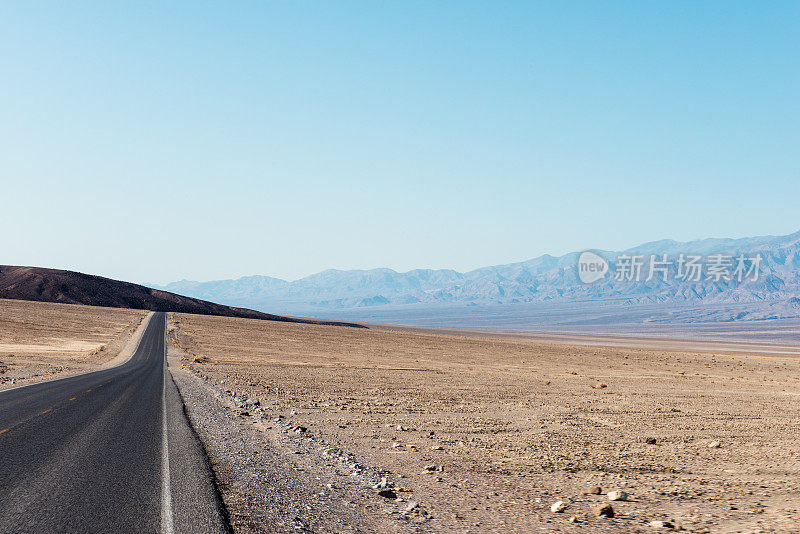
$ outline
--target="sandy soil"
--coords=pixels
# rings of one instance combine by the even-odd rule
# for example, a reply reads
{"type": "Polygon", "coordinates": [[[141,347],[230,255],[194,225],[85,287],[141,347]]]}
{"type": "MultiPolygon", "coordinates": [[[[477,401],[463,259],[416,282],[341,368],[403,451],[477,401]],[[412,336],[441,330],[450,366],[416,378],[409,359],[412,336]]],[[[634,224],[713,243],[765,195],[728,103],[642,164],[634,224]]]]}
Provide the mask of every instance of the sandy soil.
{"type": "Polygon", "coordinates": [[[103,366],[119,355],[146,315],[145,311],[0,299],[0,389],[21,385],[87,371],[103,366]]]}
{"type": "MultiPolygon", "coordinates": [[[[800,403],[800,379],[797,355],[747,352],[723,353],[567,345],[537,341],[405,331],[355,329],[176,314],[173,318],[172,340],[183,352],[183,367],[240,411],[242,424],[275,429],[274,440],[308,441],[303,461],[321,464],[343,456],[359,469],[315,475],[335,487],[356,473],[369,485],[378,472],[401,500],[382,498],[369,487],[373,500],[386,503],[381,512],[409,530],[440,532],[576,531],[653,532],[652,521],[662,521],[691,532],[793,532],[800,523],[800,403]],[[609,501],[606,495],[584,494],[592,486],[627,492],[628,500],[612,502],[615,518],[597,518],[591,510],[609,501]],[[564,513],[550,512],[555,501],[566,502],[564,513]]],[[[223,490],[240,531],[248,531],[247,514],[258,514],[252,494],[235,496],[236,491],[254,491],[250,484],[223,490]]]]}

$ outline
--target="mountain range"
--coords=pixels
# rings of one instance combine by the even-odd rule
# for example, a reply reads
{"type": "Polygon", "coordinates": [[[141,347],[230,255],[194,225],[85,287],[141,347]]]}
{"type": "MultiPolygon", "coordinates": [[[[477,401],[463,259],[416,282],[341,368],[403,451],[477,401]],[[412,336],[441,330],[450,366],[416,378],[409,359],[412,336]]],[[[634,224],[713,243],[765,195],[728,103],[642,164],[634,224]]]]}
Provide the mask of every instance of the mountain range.
{"type": "Polygon", "coordinates": [[[798,317],[800,311],[800,231],[786,236],[767,236],[735,239],[715,238],[684,242],[665,240],[649,242],[620,252],[600,250],[591,251],[610,263],[609,271],[605,277],[591,284],[581,282],[577,267],[581,252],[574,252],[557,257],[545,255],[521,262],[485,267],[464,273],[448,269],[416,269],[404,273],[385,268],[366,270],[328,270],[291,282],[272,277],[256,275],[233,279],[202,282],[185,280],[152,287],[201,299],[279,313],[324,314],[324,311],[370,307],[445,305],[482,306],[554,302],[610,302],[626,304],[660,304],[679,305],[753,303],[752,309],[738,318],[798,317]],[[721,255],[734,265],[738,256],[761,257],[757,275],[743,280],[710,277],[704,270],[699,280],[679,279],[678,260],[681,255],[702,257],[703,262],[709,263],[714,255],[721,255]],[[622,256],[640,257],[644,266],[640,280],[617,279],[622,256]],[[648,280],[649,258],[664,259],[671,261],[668,274],[655,276],[648,280]]]}

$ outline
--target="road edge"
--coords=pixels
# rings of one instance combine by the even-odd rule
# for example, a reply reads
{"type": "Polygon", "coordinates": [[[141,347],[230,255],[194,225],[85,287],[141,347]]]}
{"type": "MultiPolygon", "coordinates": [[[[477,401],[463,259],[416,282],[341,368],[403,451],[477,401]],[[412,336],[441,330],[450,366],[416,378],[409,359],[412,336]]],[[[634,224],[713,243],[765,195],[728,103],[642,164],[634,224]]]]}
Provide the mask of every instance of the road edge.
{"type": "Polygon", "coordinates": [[[142,340],[145,331],[156,312],[150,311],[141,321],[137,328],[120,351],[115,357],[101,365],[97,370],[102,370],[114,368],[127,363],[137,351],[142,340]]]}

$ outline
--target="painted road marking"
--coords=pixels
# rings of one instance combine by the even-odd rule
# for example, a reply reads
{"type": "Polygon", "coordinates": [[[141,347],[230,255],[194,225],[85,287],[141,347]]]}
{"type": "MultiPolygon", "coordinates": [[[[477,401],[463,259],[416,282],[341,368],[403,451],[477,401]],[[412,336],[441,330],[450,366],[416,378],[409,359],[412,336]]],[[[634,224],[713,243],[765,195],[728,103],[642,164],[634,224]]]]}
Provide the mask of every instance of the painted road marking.
{"type": "Polygon", "coordinates": [[[92,389],[87,389],[86,391],[87,393],[92,391],[92,389]]]}
{"type": "Polygon", "coordinates": [[[0,430],[0,434],[1,434],[5,433],[9,431],[9,429],[3,429],[5,430],[0,430]]]}
{"type": "Polygon", "coordinates": [[[76,399],[78,397],[73,397],[69,399],[67,399],[71,401],[76,399]]]}
{"type": "Polygon", "coordinates": [[[51,411],[52,411],[52,409],[48,409],[46,410],[41,412],[40,414],[42,415],[47,413],[51,411]]]}
{"type": "MultiPolygon", "coordinates": [[[[162,409],[162,534],[174,534],[174,520],[172,506],[172,500],[170,480],[169,455],[167,420],[166,398],[167,378],[168,376],[166,342],[164,342],[163,368],[162,409]]],[[[165,320],[164,331],[164,339],[166,339],[166,322],[165,320]]]]}

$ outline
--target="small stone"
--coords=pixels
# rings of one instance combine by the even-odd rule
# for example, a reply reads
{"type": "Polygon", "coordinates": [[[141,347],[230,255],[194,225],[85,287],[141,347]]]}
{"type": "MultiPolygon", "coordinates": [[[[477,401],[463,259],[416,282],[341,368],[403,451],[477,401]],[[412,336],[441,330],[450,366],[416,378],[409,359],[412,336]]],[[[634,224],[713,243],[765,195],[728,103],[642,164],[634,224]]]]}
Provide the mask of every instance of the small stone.
{"type": "Polygon", "coordinates": [[[378,491],[378,495],[385,498],[390,499],[396,499],[397,495],[393,489],[389,488],[385,488],[378,491]]]}
{"type": "Polygon", "coordinates": [[[407,512],[411,512],[415,510],[419,506],[418,503],[414,501],[410,501],[405,508],[406,513],[407,512]]]}
{"type": "Polygon", "coordinates": [[[601,495],[602,493],[602,489],[598,486],[590,486],[584,493],[588,495],[601,495]]]}
{"type": "Polygon", "coordinates": [[[303,433],[307,431],[307,428],[303,426],[299,425],[297,425],[292,428],[292,431],[300,433],[303,433]]]}
{"type": "Polygon", "coordinates": [[[431,447],[431,450],[436,451],[441,451],[445,449],[440,445],[436,445],[436,446],[431,447]]]}
{"type": "Polygon", "coordinates": [[[599,517],[614,517],[614,511],[612,505],[608,503],[606,503],[596,507],[592,510],[593,514],[599,517]]]}
{"type": "Polygon", "coordinates": [[[625,501],[628,499],[628,495],[626,492],[619,490],[613,490],[606,495],[610,501],[625,501]]]}
{"type": "Polygon", "coordinates": [[[721,443],[718,441],[714,440],[710,442],[709,441],[708,446],[710,448],[719,448],[721,447],[721,443]]]}
{"type": "Polygon", "coordinates": [[[550,508],[551,512],[556,513],[560,513],[564,512],[567,507],[567,504],[563,501],[557,501],[550,508]]]}
{"type": "Polygon", "coordinates": [[[579,522],[576,516],[571,516],[568,521],[571,523],[577,523],[579,522]]]}
{"type": "Polygon", "coordinates": [[[673,524],[667,521],[655,520],[650,522],[649,521],[649,526],[653,528],[666,528],[670,529],[674,528],[673,524]]]}
{"type": "Polygon", "coordinates": [[[646,444],[650,444],[652,445],[656,444],[656,439],[651,437],[649,439],[648,437],[645,441],[646,444]]]}

